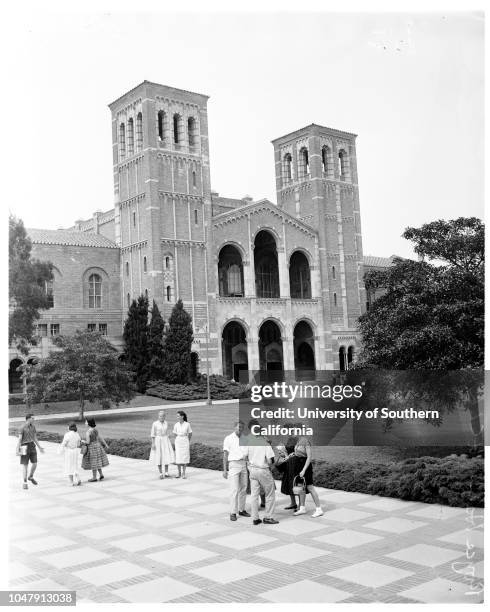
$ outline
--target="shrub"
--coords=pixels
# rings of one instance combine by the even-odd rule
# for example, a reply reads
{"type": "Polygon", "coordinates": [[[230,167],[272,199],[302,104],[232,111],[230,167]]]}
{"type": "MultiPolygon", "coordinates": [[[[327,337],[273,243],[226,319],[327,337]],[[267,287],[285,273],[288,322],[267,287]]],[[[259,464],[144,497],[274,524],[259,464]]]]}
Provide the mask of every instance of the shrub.
{"type": "MultiPolygon", "coordinates": [[[[443,458],[429,457],[414,458],[388,464],[380,464],[367,462],[349,463],[342,462],[332,463],[322,460],[314,460],[314,480],[316,485],[329,488],[422,502],[440,504],[458,507],[484,507],[484,460],[480,457],[469,458],[452,456],[443,458]]],[[[137,459],[148,459],[150,452],[150,442],[133,439],[106,439],[110,454],[137,459]]],[[[196,442],[191,444],[190,466],[215,470],[222,470],[222,450],[196,442]]],[[[64,438],[61,434],[42,431],[38,431],[38,439],[58,443],[64,438]]],[[[9,428],[9,435],[18,435],[18,428],[9,428]]],[[[274,478],[279,479],[281,474],[273,467],[274,478]]]]}
{"type": "MultiPolygon", "coordinates": [[[[207,389],[206,378],[201,376],[194,382],[187,384],[169,384],[162,381],[150,381],[147,386],[146,394],[168,400],[189,401],[203,399],[207,399],[207,389]]],[[[249,389],[247,385],[242,384],[231,381],[219,375],[210,375],[210,391],[212,399],[217,400],[245,398],[249,396],[249,389]]]]}

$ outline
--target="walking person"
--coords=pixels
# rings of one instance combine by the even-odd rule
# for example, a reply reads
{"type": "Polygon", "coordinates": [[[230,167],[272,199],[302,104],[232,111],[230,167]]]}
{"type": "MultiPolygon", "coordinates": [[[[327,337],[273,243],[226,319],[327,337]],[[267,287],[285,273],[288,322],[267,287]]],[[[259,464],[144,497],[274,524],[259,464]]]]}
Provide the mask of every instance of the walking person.
{"type": "Polygon", "coordinates": [[[64,457],[64,468],[63,472],[65,476],[68,476],[71,486],[81,486],[81,481],[79,473],[79,461],[80,455],[81,439],[77,429],[76,423],[72,422],[69,426],[68,430],[65,434],[59,449],[59,453],[63,453],[64,457]]]}
{"type": "Polygon", "coordinates": [[[312,455],[311,445],[309,441],[306,437],[301,437],[296,444],[294,450],[295,461],[294,466],[300,473],[296,472],[300,479],[304,479],[306,490],[302,491],[299,496],[299,509],[293,514],[296,516],[306,514],[305,504],[306,492],[310,493],[315,504],[316,508],[311,517],[316,518],[322,516],[323,512],[318,494],[313,484],[312,455]]]}
{"type": "Polygon", "coordinates": [[[108,446],[103,437],[101,436],[96,428],[96,423],[94,419],[86,419],[86,423],[88,428],[85,434],[85,440],[82,440],[82,444],[87,445],[87,450],[82,459],[82,467],[83,469],[92,471],[92,478],[87,481],[90,482],[97,482],[97,471],[99,474],[99,480],[105,479],[101,468],[108,466],[109,462],[105,451],[102,447],[103,445],[107,451],[108,446]]]}
{"type": "Polygon", "coordinates": [[[173,432],[175,436],[175,461],[178,471],[176,478],[181,478],[186,479],[186,467],[190,462],[190,441],[192,437],[192,430],[190,424],[188,423],[186,413],[182,411],[178,411],[177,414],[179,421],[174,425],[173,432]]]}
{"type": "Polygon", "coordinates": [[[266,524],[277,524],[280,522],[273,518],[275,506],[275,483],[271,471],[271,466],[274,460],[275,455],[270,443],[261,436],[257,436],[253,446],[249,446],[244,449],[248,462],[248,467],[251,485],[251,506],[253,525],[266,524]],[[259,502],[261,491],[265,493],[265,515],[262,521],[259,517],[259,502]]]}
{"type": "Polygon", "coordinates": [[[18,441],[16,450],[16,454],[20,456],[20,464],[22,465],[23,477],[23,489],[28,489],[28,479],[32,484],[36,485],[39,483],[33,478],[37,467],[37,448],[44,454],[44,450],[38,442],[36,429],[33,422],[34,418],[32,414],[26,414],[26,422],[21,429],[19,433],[18,441]],[[29,461],[31,464],[30,474],[28,478],[28,467],[29,461]]]}
{"type": "Polygon", "coordinates": [[[250,518],[250,514],[245,510],[246,495],[248,476],[245,455],[246,446],[240,446],[240,441],[244,428],[244,423],[239,420],[235,422],[235,429],[231,434],[225,437],[223,444],[223,477],[229,480],[230,488],[230,521],[237,521],[237,515],[250,518]]]}
{"type": "Polygon", "coordinates": [[[150,460],[158,467],[160,480],[161,479],[170,477],[168,471],[169,464],[175,463],[175,455],[168,434],[168,424],[166,420],[166,415],[165,411],[160,411],[158,414],[158,419],[152,424],[151,433],[151,445],[150,460]],[[164,466],[165,472],[165,477],[162,472],[162,465],[164,466]]]}
{"type": "Polygon", "coordinates": [[[294,478],[297,475],[301,468],[297,469],[294,451],[295,446],[299,438],[291,436],[285,442],[285,444],[277,447],[279,453],[279,457],[275,462],[278,471],[282,473],[281,488],[281,493],[290,496],[290,504],[283,509],[287,510],[292,510],[296,511],[298,507],[296,501],[296,497],[292,490],[294,478]]]}

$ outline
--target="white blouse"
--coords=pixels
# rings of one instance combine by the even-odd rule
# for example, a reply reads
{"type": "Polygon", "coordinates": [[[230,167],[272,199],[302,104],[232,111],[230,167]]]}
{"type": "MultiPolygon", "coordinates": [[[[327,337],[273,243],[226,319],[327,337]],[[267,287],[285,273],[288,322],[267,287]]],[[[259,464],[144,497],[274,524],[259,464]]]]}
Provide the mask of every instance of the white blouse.
{"type": "Polygon", "coordinates": [[[76,432],[71,430],[65,434],[61,446],[71,449],[74,449],[80,446],[81,440],[80,435],[76,432]]]}
{"type": "Polygon", "coordinates": [[[162,422],[158,420],[152,424],[151,433],[151,437],[161,436],[162,437],[167,435],[168,428],[168,424],[167,421],[162,422]]]}
{"type": "Polygon", "coordinates": [[[192,432],[191,425],[187,422],[182,422],[184,423],[177,422],[174,427],[173,432],[175,435],[180,436],[186,436],[192,432]]]}

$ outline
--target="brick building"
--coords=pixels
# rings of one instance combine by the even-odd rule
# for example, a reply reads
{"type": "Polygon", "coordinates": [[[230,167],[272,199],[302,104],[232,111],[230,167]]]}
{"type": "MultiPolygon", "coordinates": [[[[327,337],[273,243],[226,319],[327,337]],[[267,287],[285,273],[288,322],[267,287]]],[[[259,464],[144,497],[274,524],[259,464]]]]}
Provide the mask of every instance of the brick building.
{"type": "MultiPolygon", "coordinates": [[[[237,379],[240,370],[300,370],[347,368],[360,346],[356,323],[368,300],[363,282],[364,270],[389,266],[390,259],[363,256],[362,248],[355,135],[314,124],[273,140],[277,201],[224,198],[211,190],[206,96],[145,81],[110,104],[112,119],[114,207],[106,212],[95,212],[91,219],[77,222],[68,230],[27,230],[33,242],[33,256],[54,264],[54,282],[47,289],[52,296],[52,308],[43,312],[37,329],[41,340],[26,360],[48,354],[53,334],[70,334],[76,329],[92,329],[106,333],[115,346],[121,347],[123,323],[131,300],[143,294],[156,301],[166,321],[177,299],[181,298],[194,323],[194,351],[198,354],[202,372],[208,359],[210,370],[237,379]]],[[[18,385],[15,369],[24,358],[11,349],[11,392],[18,385]]]]}

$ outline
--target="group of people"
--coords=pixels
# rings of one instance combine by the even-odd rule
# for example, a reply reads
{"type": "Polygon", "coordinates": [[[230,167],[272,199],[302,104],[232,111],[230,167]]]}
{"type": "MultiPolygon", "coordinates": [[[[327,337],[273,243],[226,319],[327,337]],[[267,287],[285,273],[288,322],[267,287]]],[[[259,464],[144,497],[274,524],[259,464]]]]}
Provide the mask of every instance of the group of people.
{"type": "MultiPolygon", "coordinates": [[[[223,477],[229,481],[230,491],[230,520],[235,521],[240,517],[252,517],[253,524],[277,524],[274,514],[276,502],[276,486],[271,470],[273,463],[282,474],[281,493],[290,496],[290,504],[284,509],[292,510],[295,516],[306,514],[305,502],[307,493],[311,495],[316,507],[312,517],[317,518],[323,514],[319,497],[313,484],[312,455],[310,441],[305,437],[291,438],[274,450],[270,442],[261,436],[250,437],[244,434],[244,423],[238,419],[232,433],[225,437],[223,444],[223,477]],[[251,516],[245,509],[247,490],[249,484],[251,495],[251,516]],[[259,507],[265,508],[264,519],[259,518],[259,507]]],[[[107,455],[108,445],[97,429],[94,418],[87,418],[84,436],[80,436],[76,423],[70,423],[58,450],[63,454],[63,474],[68,477],[71,486],[81,486],[80,468],[92,471],[92,477],[87,482],[95,482],[104,479],[103,468],[110,464],[107,455]]],[[[150,461],[157,467],[160,479],[169,478],[169,467],[172,463],[177,466],[176,478],[186,478],[186,467],[190,462],[190,445],[192,430],[185,412],[177,411],[178,420],[170,434],[165,411],[158,412],[158,419],[152,424],[150,434],[151,442],[150,461]],[[170,439],[171,434],[174,438],[174,446],[170,439]]],[[[23,470],[23,488],[28,489],[28,482],[38,485],[34,476],[37,466],[37,450],[44,452],[38,441],[33,414],[28,414],[18,437],[17,450],[23,470]]],[[[249,429],[256,421],[251,421],[248,425],[249,429]]]]}
{"type": "MultiPolygon", "coordinates": [[[[275,453],[270,442],[261,436],[253,436],[253,439],[244,435],[244,423],[238,420],[232,433],[225,437],[223,445],[223,477],[230,482],[230,521],[236,521],[238,516],[251,517],[254,525],[279,523],[274,517],[276,499],[275,481],[271,472],[273,463],[282,474],[281,493],[290,496],[290,504],[284,509],[292,510],[295,516],[306,514],[305,502],[307,493],[311,495],[316,507],[312,517],[316,518],[322,516],[323,512],[318,494],[313,484],[312,454],[310,441],[304,437],[288,439],[285,445],[278,446],[275,453]],[[245,509],[247,489],[250,478],[252,516],[245,509]],[[260,507],[265,507],[264,519],[259,518],[259,500],[261,500],[260,507]],[[299,508],[295,497],[299,496],[299,508]]],[[[256,422],[251,421],[248,429],[256,422]]]]}

